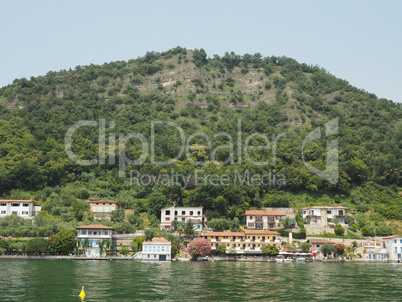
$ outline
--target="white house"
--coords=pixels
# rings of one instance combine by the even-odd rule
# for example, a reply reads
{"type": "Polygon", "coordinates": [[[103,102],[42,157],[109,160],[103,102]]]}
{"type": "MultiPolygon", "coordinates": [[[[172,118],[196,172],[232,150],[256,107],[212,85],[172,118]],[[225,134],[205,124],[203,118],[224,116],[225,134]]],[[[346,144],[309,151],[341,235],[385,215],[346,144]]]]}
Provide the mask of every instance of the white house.
{"type": "MultiPolygon", "coordinates": [[[[89,240],[89,247],[86,247],[86,256],[91,257],[101,257],[100,252],[99,245],[99,241],[104,240],[104,242],[109,241],[112,243],[112,238],[113,228],[111,227],[100,225],[86,225],[75,228],[78,230],[77,239],[84,243],[85,238],[89,240]]],[[[104,246],[104,250],[106,250],[106,246],[104,246]]]]}
{"type": "Polygon", "coordinates": [[[347,207],[335,206],[337,207],[329,206],[312,206],[314,207],[303,208],[303,218],[307,219],[307,223],[311,225],[325,226],[330,225],[332,220],[335,218],[337,218],[339,224],[343,225],[347,225],[347,219],[349,215],[346,213],[347,207]]]}
{"type": "Polygon", "coordinates": [[[184,228],[186,223],[190,220],[194,225],[194,231],[202,231],[203,227],[203,207],[180,207],[173,206],[161,209],[161,219],[160,230],[170,230],[172,227],[172,221],[176,219],[176,220],[180,222],[182,227],[184,228]]]}
{"type": "Polygon", "coordinates": [[[25,218],[31,218],[38,214],[37,213],[41,211],[41,207],[39,206],[35,206],[33,201],[32,199],[30,200],[0,200],[0,217],[3,217],[11,215],[16,215],[25,218]]]}
{"type": "Polygon", "coordinates": [[[398,260],[402,261],[402,235],[392,235],[394,236],[390,236],[383,238],[385,241],[385,247],[389,256],[389,260],[398,260]]]}
{"type": "Polygon", "coordinates": [[[245,212],[246,220],[246,224],[248,229],[274,230],[281,227],[279,219],[287,215],[283,213],[275,210],[246,210],[245,212]]]}
{"type": "Polygon", "coordinates": [[[143,242],[143,246],[142,250],[136,258],[137,259],[147,260],[154,261],[164,261],[171,260],[171,242],[162,237],[154,237],[151,242],[143,242]]]}

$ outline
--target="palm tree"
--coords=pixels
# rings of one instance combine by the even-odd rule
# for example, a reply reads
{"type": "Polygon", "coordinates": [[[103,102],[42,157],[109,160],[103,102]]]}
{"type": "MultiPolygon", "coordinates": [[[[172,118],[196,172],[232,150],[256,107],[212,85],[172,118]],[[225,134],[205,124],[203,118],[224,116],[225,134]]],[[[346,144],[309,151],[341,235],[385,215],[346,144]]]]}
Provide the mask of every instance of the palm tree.
{"type": "Polygon", "coordinates": [[[82,248],[85,255],[86,255],[87,248],[90,246],[90,242],[88,238],[86,238],[82,241],[81,245],[82,243],[82,248]]]}
{"type": "Polygon", "coordinates": [[[101,257],[104,251],[105,243],[106,245],[106,241],[107,240],[103,239],[99,241],[98,242],[100,257],[101,257]]]}

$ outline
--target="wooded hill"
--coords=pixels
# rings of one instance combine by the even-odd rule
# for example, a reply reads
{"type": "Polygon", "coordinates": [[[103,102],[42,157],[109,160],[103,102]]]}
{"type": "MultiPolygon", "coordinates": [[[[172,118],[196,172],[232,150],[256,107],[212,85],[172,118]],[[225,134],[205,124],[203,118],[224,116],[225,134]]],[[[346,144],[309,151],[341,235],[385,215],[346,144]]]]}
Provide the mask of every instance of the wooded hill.
{"type": "MultiPolygon", "coordinates": [[[[391,221],[395,229],[400,224],[395,220],[402,220],[402,179],[402,106],[350,85],[347,81],[338,79],[320,67],[301,64],[291,58],[229,53],[209,58],[203,49],[188,50],[178,47],[162,53],[149,52],[142,58],[99,65],[78,66],[74,69],[48,72],[45,76],[17,79],[12,84],[0,89],[0,192],[3,198],[20,198],[33,197],[53,216],[70,213],[72,217],[84,208],[82,201],[91,196],[114,199],[123,207],[157,216],[161,207],[172,204],[195,206],[202,205],[208,218],[221,217],[243,219],[244,210],[266,206],[301,206],[339,203],[356,209],[360,228],[368,226],[373,230],[385,226],[384,221],[391,221]],[[166,166],[152,164],[149,155],[141,166],[126,166],[126,176],[132,168],[143,174],[169,174],[173,171],[185,175],[194,175],[196,169],[203,169],[205,174],[231,175],[248,173],[262,175],[270,172],[286,176],[285,186],[253,185],[211,185],[197,184],[193,176],[184,190],[178,185],[143,186],[130,183],[129,179],[118,177],[118,143],[113,147],[108,144],[109,134],[114,134],[118,141],[119,133],[142,133],[150,145],[151,121],[170,121],[182,127],[187,140],[193,133],[205,133],[211,140],[211,149],[189,150],[192,160],[208,162],[200,168],[184,155],[173,164],[166,166]],[[105,165],[82,166],[74,163],[67,157],[64,144],[66,132],[73,124],[82,120],[100,121],[115,122],[114,128],[106,127],[105,165]],[[221,164],[229,159],[228,149],[222,148],[213,155],[211,151],[230,142],[225,136],[213,137],[217,133],[227,133],[236,141],[240,119],[243,145],[248,135],[261,132],[271,140],[273,134],[287,133],[277,142],[277,162],[272,161],[271,150],[250,150],[250,158],[256,161],[269,160],[265,165],[253,165],[243,156],[234,148],[234,161],[221,164]],[[304,158],[313,166],[324,171],[328,139],[338,139],[339,151],[339,180],[335,185],[311,173],[302,160],[302,140],[317,127],[321,127],[322,138],[311,142],[304,147],[304,158]],[[337,117],[339,125],[338,134],[329,138],[325,136],[325,123],[337,117]],[[115,157],[115,164],[109,164],[110,157],[115,157]]],[[[173,159],[179,153],[181,140],[178,131],[166,125],[156,125],[155,130],[155,161],[173,159]]],[[[99,136],[98,127],[80,127],[73,135],[72,150],[83,159],[99,158],[99,136]]],[[[137,138],[126,143],[127,157],[138,160],[142,153],[142,144],[137,138]]],[[[255,135],[248,144],[255,146],[265,144],[261,137],[255,135]]],[[[191,146],[205,146],[204,138],[196,137],[191,142],[191,146]]],[[[85,219],[80,215],[73,221],[85,219]]]]}

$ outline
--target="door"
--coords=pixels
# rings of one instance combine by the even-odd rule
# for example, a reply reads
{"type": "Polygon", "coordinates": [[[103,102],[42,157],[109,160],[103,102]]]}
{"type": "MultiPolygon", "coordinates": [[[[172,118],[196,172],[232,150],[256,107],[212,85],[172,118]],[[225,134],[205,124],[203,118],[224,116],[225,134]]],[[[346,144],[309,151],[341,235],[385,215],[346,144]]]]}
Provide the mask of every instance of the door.
{"type": "Polygon", "coordinates": [[[166,261],[166,255],[159,255],[159,261],[166,261]]]}

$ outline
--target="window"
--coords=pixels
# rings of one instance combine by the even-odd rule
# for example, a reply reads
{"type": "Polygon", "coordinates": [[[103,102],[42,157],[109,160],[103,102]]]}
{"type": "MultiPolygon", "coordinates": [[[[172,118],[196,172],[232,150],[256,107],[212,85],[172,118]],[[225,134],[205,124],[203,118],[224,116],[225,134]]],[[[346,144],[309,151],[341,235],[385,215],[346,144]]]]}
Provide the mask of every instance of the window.
{"type": "Polygon", "coordinates": [[[166,248],[167,253],[168,252],[170,251],[170,247],[168,245],[166,248]]]}
{"type": "Polygon", "coordinates": [[[94,231],[94,235],[97,235],[97,231],[94,231]]]}
{"type": "Polygon", "coordinates": [[[397,253],[397,247],[395,247],[395,253],[397,253]]]}
{"type": "Polygon", "coordinates": [[[144,246],[144,252],[147,252],[147,246],[144,246]]]}
{"type": "Polygon", "coordinates": [[[249,216],[249,219],[253,219],[252,216],[249,216]]]}
{"type": "Polygon", "coordinates": [[[331,214],[331,211],[329,210],[328,209],[327,214],[331,214]]]}
{"type": "Polygon", "coordinates": [[[165,213],[165,215],[170,215],[170,210],[166,210],[165,213]]]}
{"type": "Polygon", "coordinates": [[[182,218],[182,222],[185,222],[185,218],[182,218]]]}
{"type": "Polygon", "coordinates": [[[14,207],[18,207],[21,205],[18,203],[12,203],[11,206],[14,207]]]}
{"type": "Polygon", "coordinates": [[[397,242],[396,238],[394,241],[395,245],[397,242]]]}
{"type": "Polygon", "coordinates": [[[104,231],[104,235],[108,235],[108,231],[104,231]]]}
{"type": "Polygon", "coordinates": [[[2,214],[6,214],[6,211],[2,210],[1,213],[2,214]]]}
{"type": "Polygon", "coordinates": [[[24,203],[23,206],[24,207],[29,207],[29,204],[28,203],[24,203]]]}
{"type": "Polygon", "coordinates": [[[83,235],[86,235],[86,231],[84,229],[82,232],[83,235]]]}
{"type": "Polygon", "coordinates": [[[157,252],[160,252],[160,246],[157,246],[157,252]]]}
{"type": "Polygon", "coordinates": [[[112,210],[111,206],[110,208],[109,206],[109,212],[113,211],[112,210]]]}
{"type": "Polygon", "coordinates": [[[147,258],[150,258],[150,255],[148,253],[147,258]]]}
{"type": "Polygon", "coordinates": [[[186,212],[184,211],[182,211],[182,215],[186,215],[186,212]]]}
{"type": "Polygon", "coordinates": [[[165,219],[166,221],[170,221],[170,217],[165,217],[165,219]]]}
{"type": "Polygon", "coordinates": [[[177,210],[176,212],[175,210],[175,216],[179,215],[178,214],[177,210]]]}
{"type": "Polygon", "coordinates": [[[201,211],[200,211],[197,212],[199,217],[201,215],[201,211]]]}
{"type": "Polygon", "coordinates": [[[400,240],[401,245],[402,244],[402,240],[400,240]]]}
{"type": "Polygon", "coordinates": [[[317,244],[316,247],[319,248],[321,246],[317,244]]]}
{"type": "Polygon", "coordinates": [[[163,252],[165,251],[165,247],[163,245],[161,248],[162,253],[163,252]]]}
{"type": "Polygon", "coordinates": [[[190,211],[190,216],[193,216],[193,211],[190,211]]]}
{"type": "Polygon", "coordinates": [[[7,206],[7,203],[0,203],[0,206],[7,206]]]}
{"type": "Polygon", "coordinates": [[[92,235],[92,231],[88,231],[88,235],[92,235]]]}
{"type": "Polygon", "coordinates": [[[306,214],[306,210],[305,211],[304,209],[303,214],[306,214]]]}
{"type": "Polygon", "coordinates": [[[28,211],[22,211],[22,215],[28,215],[28,211]]]}
{"type": "Polygon", "coordinates": [[[12,215],[18,215],[18,212],[16,211],[12,211],[12,215]]]}
{"type": "Polygon", "coordinates": [[[96,207],[96,212],[98,212],[98,207],[96,207]]]}
{"type": "Polygon", "coordinates": [[[157,255],[155,253],[154,258],[157,258],[157,255]]]}
{"type": "Polygon", "coordinates": [[[105,205],[105,203],[102,204],[105,205]]]}
{"type": "Polygon", "coordinates": [[[153,246],[153,252],[156,252],[156,246],[153,246]]]}
{"type": "Polygon", "coordinates": [[[197,227],[199,230],[201,226],[199,225],[197,225],[197,227]]]}

